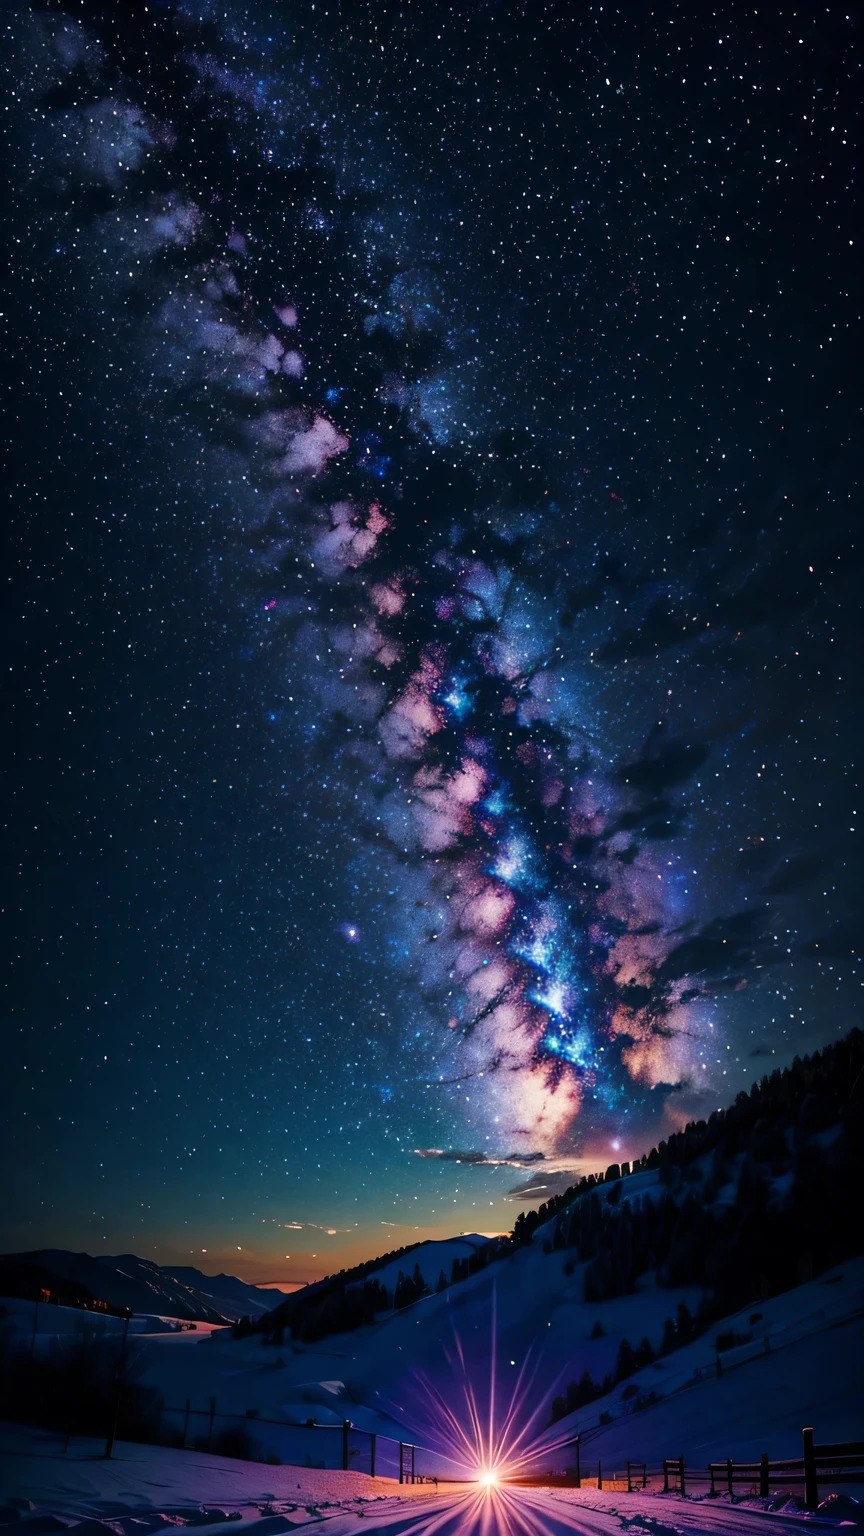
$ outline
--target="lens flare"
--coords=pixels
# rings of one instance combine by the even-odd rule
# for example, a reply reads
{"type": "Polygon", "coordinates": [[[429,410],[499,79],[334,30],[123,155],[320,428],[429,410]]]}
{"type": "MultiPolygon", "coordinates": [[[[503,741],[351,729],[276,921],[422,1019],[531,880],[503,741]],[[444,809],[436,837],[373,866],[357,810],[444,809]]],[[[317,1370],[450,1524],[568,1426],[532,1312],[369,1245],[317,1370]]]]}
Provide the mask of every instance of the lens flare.
{"type": "MultiPolygon", "coordinates": [[[[425,1371],[414,1374],[413,1407],[406,1418],[417,1442],[452,1468],[457,1480],[473,1483],[486,1505],[508,1493],[508,1486],[532,1477],[542,1468],[548,1468],[549,1459],[572,1444],[572,1429],[549,1439],[547,1399],[555,1383],[544,1382],[543,1391],[534,1391],[541,1360],[530,1348],[513,1376],[498,1360],[497,1298],[494,1280],[490,1288],[491,1335],[488,1346],[475,1354],[479,1341],[472,1342],[470,1361],[458,1332],[453,1329],[453,1345],[443,1349],[445,1372],[436,1371],[436,1382],[425,1371]]],[[[406,1422],[405,1400],[389,1405],[393,1414],[406,1422]]]]}

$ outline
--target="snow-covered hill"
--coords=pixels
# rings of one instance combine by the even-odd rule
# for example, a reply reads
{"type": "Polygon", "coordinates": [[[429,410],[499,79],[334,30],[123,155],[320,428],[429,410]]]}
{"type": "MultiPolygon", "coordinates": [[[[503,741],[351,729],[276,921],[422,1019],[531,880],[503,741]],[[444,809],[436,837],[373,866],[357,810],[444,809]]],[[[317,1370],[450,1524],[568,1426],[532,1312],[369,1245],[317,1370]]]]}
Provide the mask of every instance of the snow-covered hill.
{"type": "MultiPolygon", "coordinates": [[[[580,1413],[549,1429],[551,1402],[564,1383],[588,1369],[597,1381],[612,1369],[623,1337],[636,1343],[645,1335],[658,1347],[666,1320],[682,1301],[694,1310],[699,1297],[691,1288],[663,1289],[649,1276],[632,1295],[589,1305],[584,1300],[584,1265],[567,1272],[568,1255],[535,1244],[459,1284],[356,1332],[309,1344],[268,1345],[256,1336],[236,1340],[226,1331],[153,1340],[146,1346],[146,1374],[171,1407],[189,1398],[201,1409],[215,1396],[220,1412],[303,1421],[313,1413],[321,1422],[348,1419],[360,1426],[413,1441],[446,1450],[438,1404],[429,1394],[429,1383],[466,1423],[466,1371],[485,1413],[494,1363],[498,1416],[504,1416],[514,1395],[524,1395],[516,1419],[543,1448],[580,1431],[613,1459],[649,1460],[684,1452],[704,1465],[711,1457],[799,1454],[800,1428],[811,1421],[826,1437],[843,1439],[861,1436],[860,1381],[864,1375],[864,1258],[719,1323],[715,1330],[639,1372],[633,1382],[656,1401],[635,1414],[624,1383],[580,1413]],[[714,1338],[729,1329],[755,1335],[755,1342],[729,1352],[725,1372],[717,1380],[714,1338]],[[600,1414],[613,1418],[609,1426],[599,1426],[600,1414]]],[[[549,1464],[568,1463],[559,1451],[549,1464]]]]}
{"type": "Polygon", "coordinates": [[[454,1261],[469,1259],[488,1245],[490,1240],[481,1234],[471,1233],[448,1239],[422,1243],[400,1258],[389,1261],[371,1271],[369,1277],[378,1280],[392,1296],[400,1274],[413,1275],[416,1266],[419,1270],[427,1286],[434,1291],[442,1272],[449,1284],[454,1261]]]}
{"type": "MultiPolygon", "coordinates": [[[[437,1450],[469,1465],[483,1454],[470,1441],[479,1423],[503,1420],[544,1458],[559,1457],[576,1434],[621,1459],[644,1460],[684,1452],[699,1459],[798,1454],[803,1423],[832,1439],[864,1438],[859,1382],[864,1376],[864,1245],[860,1183],[864,1144],[860,1099],[864,1037],[854,1030],[847,1040],[756,1085],[726,1110],[694,1124],[627,1168],[585,1179],[575,1191],[517,1219],[511,1240],[496,1244],[474,1234],[381,1257],[299,1291],[243,1329],[213,1328],[134,1341],[140,1379],[158,1392],[172,1428],[194,1431],[207,1416],[207,1438],[241,1420],[262,1452],[283,1455],[265,1424],[345,1423],[437,1450]],[[400,1269],[406,1278],[399,1308],[392,1305],[400,1269]],[[416,1269],[429,1291],[409,1282],[416,1269]]],[[[81,1279],[105,1296],[106,1262],[68,1254],[90,1266],[81,1279]]],[[[141,1279],[142,1260],[108,1260],[126,1285],[141,1279]]],[[[148,1265],[145,1281],[167,1284],[205,1306],[199,1294],[148,1265]]],[[[78,1313],[107,1330],[113,1322],[78,1313]]]]}

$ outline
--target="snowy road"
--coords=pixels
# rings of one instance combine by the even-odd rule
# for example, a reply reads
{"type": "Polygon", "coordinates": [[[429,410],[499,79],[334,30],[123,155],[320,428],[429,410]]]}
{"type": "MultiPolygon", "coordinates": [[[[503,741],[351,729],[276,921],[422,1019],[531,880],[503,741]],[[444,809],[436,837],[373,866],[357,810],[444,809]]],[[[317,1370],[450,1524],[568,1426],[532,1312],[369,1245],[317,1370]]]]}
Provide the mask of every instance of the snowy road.
{"type": "MultiPolygon", "coordinates": [[[[413,1502],[410,1507],[395,1499],[389,1509],[375,1508],[364,1513],[331,1516],[326,1522],[327,1536],[369,1536],[370,1531],[411,1536],[570,1536],[574,1533],[602,1536],[625,1532],[637,1536],[747,1536],[766,1536],[766,1531],[791,1532],[813,1525],[809,1520],[732,1507],[722,1501],[695,1502],[667,1496],[601,1494],[593,1491],[502,1488],[440,1495],[413,1502]]],[[[817,1520],[818,1529],[837,1529],[836,1522],[817,1520]]]]}

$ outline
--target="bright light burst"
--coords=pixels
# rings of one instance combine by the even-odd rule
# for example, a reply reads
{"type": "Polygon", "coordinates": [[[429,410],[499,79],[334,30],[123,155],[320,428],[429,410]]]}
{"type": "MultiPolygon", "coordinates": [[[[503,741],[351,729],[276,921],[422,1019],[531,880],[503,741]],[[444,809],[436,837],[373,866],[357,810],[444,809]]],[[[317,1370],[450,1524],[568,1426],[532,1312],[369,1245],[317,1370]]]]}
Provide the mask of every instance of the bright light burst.
{"type": "Polygon", "coordinates": [[[518,1369],[514,1386],[504,1388],[497,1362],[497,1309],[494,1285],[491,1300],[491,1334],[486,1384],[486,1361],[479,1370],[469,1368],[462,1341],[454,1329],[452,1350],[444,1350],[453,1378],[453,1391],[447,1394],[424,1373],[417,1375],[423,1429],[419,1432],[429,1448],[449,1460],[486,1493],[528,1477],[572,1440],[569,1432],[550,1442],[546,1434],[548,1419],[547,1388],[531,1403],[539,1362],[530,1348],[518,1369]]]}

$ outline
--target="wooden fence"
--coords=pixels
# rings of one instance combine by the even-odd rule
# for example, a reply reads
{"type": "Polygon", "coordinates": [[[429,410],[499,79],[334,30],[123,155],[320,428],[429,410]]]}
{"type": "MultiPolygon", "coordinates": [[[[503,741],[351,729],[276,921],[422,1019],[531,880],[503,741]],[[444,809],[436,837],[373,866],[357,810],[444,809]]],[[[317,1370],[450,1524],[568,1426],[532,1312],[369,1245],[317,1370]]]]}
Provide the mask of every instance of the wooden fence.
{"type": "Polygon", "coordinates": [[[383,1475],[398,1478],[399,1484],[412,1484],[421,1480],[415,1466],[416,1448],[413,1444],[395,1441],[371,1431],[360,1430],[348,1419],[339,1424],[319,1424],[312,1417],[300,1424],[282,1419],[262,1417],[258,1410],[247,1409],[245,1414],[217,1412],[216,1399],[211,1397],[207,1408],[193,1408],[188,1397],[183,1409],[165,1408],[165,1416],[182,1422],[180,1437],[182,1447],[186,1449],[192,1432],[192,1448],[208,1451],[220,1445],[220,1431],[230,1425],[248,1431],[263,1430],[286,1464],[302,1465],[301,1455],[305,1452],[305,1464],[312,1465],[312,1451],[326,1459],[320,1463],[347,1470],[362,1470],[372,1477],[383,1475]],[[195,1433],[194,1419],[207,1421],[199,1433],[195,1433]]]}
{"type": "Polygon", "coordinates": [[[707,1470],[687,1466],[683,1455],[663,1459],[661,1469],[649,1469],[645,1464],[627,1461],[626,1471],[604,1476],[601,1461],[583,1466],[580,1437],[569,1443],[576,1465],[561,1473],[535,1476],[524,1480],[530,1483],[632,1492],[662,1478],[663,1492],[684,1495],[695,1485],[710,1483],[710,1497],[726,1489],[732,1497],[736,1488],[765,1497],[778,1487],[803,1488],[805,1508],[811,1511],[818,1507],[820,1486],[864,1482],[864,1441],[821,1445],[814,1445],[812,1427],[802,1430],[803,1452],[802,1458],[771,1461],[765,1452],[758,1461],[742,1463],[728,1460],[709,1464],[707,1470]]]}
{"type": "Polygon", "coordinates": [[[802,1430],[803,1454],[801,1458],[771,1462],[765,1453],[758,1463],[733,1463],[731,1459],[721,1463],[709,1464],[712,1496],[717,1490],[716,1483],[724,1485],[731,1496],[736,1485],[747,1484],[763,1496],[769,1495],[772,1485],[803,1486],[805,1507],[811,1511],[818,1507],[820,1484],[864,1483],[864,1441],[821,1445],[814,1445],[812,1427],[802,1430]]]}
{"type": "MultiPolygon", "coordinates": [[[[620,1492],[642,1489],[662,1475],[663,1492],[685,1495],[695,1482],[710,1482],[711,1497],[726,1489],[732,1497],[736,1488],[766,1497],[778,1486],[803,1489],[806,1510],[818,1508],[820,1486],[864,1482],[864,1441],[815,1446],[812,1427],[802,1430],[803,1452],[802,1458],[770,1461],[766,1452],[755,1462],[734,1462],[730,1459],[708,1464],[707,1471],[687,1466],[683,1455],[663,1459],[662,1469],[649,1469],[646,1464],[627,1460],[626,1470],[604,1475],[601,1459],[587,1467],[582,1464],[580,1437],[569,1443],[576,1463],[565,1472],[531,1475],[516,1480],[525,1484],[599,1489],[620,1492]]],[[[347,1418],[342,1424],[322,1425],[311,1419],[302,1424],[260,1417],[256,1410],[247,1410],[245,1415],[217,1413],[214,1397],[206,1409],[193,1409],[188,1398],[184,1409],[164,1410],[182,1419],[182,1445],[187,1445],[192,1417],[205,1418],[206,1432],[194,1437],[196,1448],[209,1449],[213,1443],[216,1420],[244,1424],[248,1429],[267,1426],[282,1441],[283,1461],[300,1465],[299,1450],[307,1450],[306,1464],[312,1464],[307,1448],[313,1445],[325,1452],[328,1464],[368,1472],[373,1477],[382,1473],[382,1461],[388,1466],[383,1475],[397,1476],[400,1484],[435,1480],[416,1471],[416,1446],[357,1429],[347,1418]]]]}

